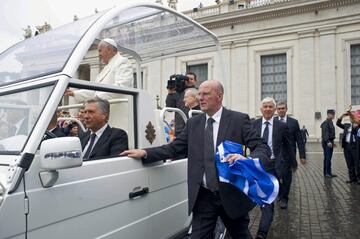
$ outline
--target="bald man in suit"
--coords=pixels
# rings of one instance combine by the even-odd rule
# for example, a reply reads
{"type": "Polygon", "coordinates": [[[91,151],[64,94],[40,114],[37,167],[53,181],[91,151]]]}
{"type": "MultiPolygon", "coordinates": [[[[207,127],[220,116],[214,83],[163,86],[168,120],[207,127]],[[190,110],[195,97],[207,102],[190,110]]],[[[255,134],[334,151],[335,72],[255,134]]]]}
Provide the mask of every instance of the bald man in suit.
{"type": "Polygon", "coordinates": [[[192,238],[196,239],[203,238],[212,238],[217,219],[220,216],[232,238],[252,238],[248,229],[249,217],[248,213],[254,206],[250,199],[238,189],[229,183],[219,182],[215,162],[215,147],[225,140],[228,140],[245,145],[251,150],[250,156],[261,160],[264,166],[268,169],[270,152],[268,147],[257,134],[249,119],[248,115],[242,113],[229,110],[222,106],[222,101],[224,92],[223,87],[219,81],[210,80],[202,83],[199,88],[199,92],[198,96],[201,109],[204,113],[191,118],[187,122],[185,127],[172,143],[154,148],[129,150],[124,152],[123,155],[136,158],[142,158],[144,163],[149,163],[169,158],[174,158],[178,155],[185,154],[188,156],[188,193],[189,213],[193,212],[192,233],[192,238]]]}

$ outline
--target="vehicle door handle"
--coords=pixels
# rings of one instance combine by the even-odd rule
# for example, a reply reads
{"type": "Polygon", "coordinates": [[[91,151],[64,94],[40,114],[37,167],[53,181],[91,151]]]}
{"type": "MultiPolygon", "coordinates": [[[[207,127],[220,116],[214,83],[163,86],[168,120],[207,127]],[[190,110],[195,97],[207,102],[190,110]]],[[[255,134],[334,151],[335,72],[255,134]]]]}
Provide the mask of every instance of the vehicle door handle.
{"type": "Polygon", "coordinates": [[[145,187],[143,188],[129,193],[129,199],[133,199],[134,198],[139,197],[148,193],[149,192],[149,188],[147,187],[145,187]]]}

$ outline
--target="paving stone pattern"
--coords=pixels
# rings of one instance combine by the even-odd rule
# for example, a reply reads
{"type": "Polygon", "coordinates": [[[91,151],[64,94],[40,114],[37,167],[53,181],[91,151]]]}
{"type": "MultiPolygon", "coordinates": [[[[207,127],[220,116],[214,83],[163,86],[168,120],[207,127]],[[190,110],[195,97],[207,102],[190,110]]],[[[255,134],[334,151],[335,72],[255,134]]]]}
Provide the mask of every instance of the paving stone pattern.
{"type": "MultiPolygon", "coordinates": [[[[306,239],[310,238],[319,239],[337,238],[342,239],[360,239],[360,185],[344,183],[348,178],[347,170],[344,158],[342,153],[334,153],[332,161],[332,172],[339,177],[333,178],[324,178],[323,173],[323,157],[322,153],[308,153],[308,162],[306,166],[299,165],[298,170],[294,173],[291,191],[289,196],[288,209],[281,209],[276,202],[274,220],[267,239],[306,239]]],[[[252,234],[255,237],[259,222],[260,212],[258,207],[251,212],[251,221],[249,226],[252,234]]]]}

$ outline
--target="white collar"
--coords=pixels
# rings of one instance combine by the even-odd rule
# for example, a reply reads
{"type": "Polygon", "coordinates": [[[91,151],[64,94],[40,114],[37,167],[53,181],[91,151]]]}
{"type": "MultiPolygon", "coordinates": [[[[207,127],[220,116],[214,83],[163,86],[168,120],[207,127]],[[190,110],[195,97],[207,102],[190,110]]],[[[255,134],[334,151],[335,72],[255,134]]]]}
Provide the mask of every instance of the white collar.
{"type": "MultiPolygon", "coordinates": [[[[97,131],[95,133],[98,138],[100,138],[103,133],[108,125],[107,122],[104,126],[97,131]]],[[[90,130],[92,134],[93,132],[94,134],[94,132],[90,130]]]]}
{"type": "Polygon", "coordinates": [[[273,123],[274,117],[270,118],[272,119],[266,120],[263,116],[262,118],[262,124],[265,124],[265,122],[269,122],[271,126],[272,124],[273,126],[273,123]]]}
{"type": "MultiPolygon", "coordinates": [[[[212,118],[213,118],[215,122],[220,123],[221,116],[222,114],[223,108],[221,105],[221,108],[212,116],[211,117],[212,118]]],[[[206,123],[208,119],[209,117],[210,119],[210,116],[207,114],[206,115],[206,123]]]]}
{"type": "Polygon", "coordinates": [[[110,58],[108,64],[105,65],[111,65],[112,62],[117,61],[116,58],[117,60],[118,56],[120,56],[119,52],[117,52],[114,56],[110,58]]]}
{"type": "Polygon", "coordinates": [[[287,122],[287,115],[285,114],[286,115],[282,118],[279,116],[278,117],[278,118],[281,122],[281,119],[285,119],[284,120],[284,122],[287,122]]]}

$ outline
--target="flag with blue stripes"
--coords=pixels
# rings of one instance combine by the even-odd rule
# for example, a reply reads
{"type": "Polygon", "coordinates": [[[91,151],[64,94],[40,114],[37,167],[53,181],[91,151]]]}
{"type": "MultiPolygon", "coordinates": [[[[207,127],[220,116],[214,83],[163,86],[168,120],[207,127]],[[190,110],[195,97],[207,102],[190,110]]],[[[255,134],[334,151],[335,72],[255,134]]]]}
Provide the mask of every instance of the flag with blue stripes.
{"type": "Polygon", "coordinates": [[[230,141],[223,141],[217,148],[216,157],[216,163],[219,175],[220,182],[230,183],[235,186],[243,192],[258,205],[271,204],[277,197],[279,190],[279,183],[275,176],[265,171],[261,161],[257,158],[254,159],[249,157],[245,159],[237,160],[231,165],[223,160],[230,154],[239,154],[243,155],[243,145],[230,141]]]}

